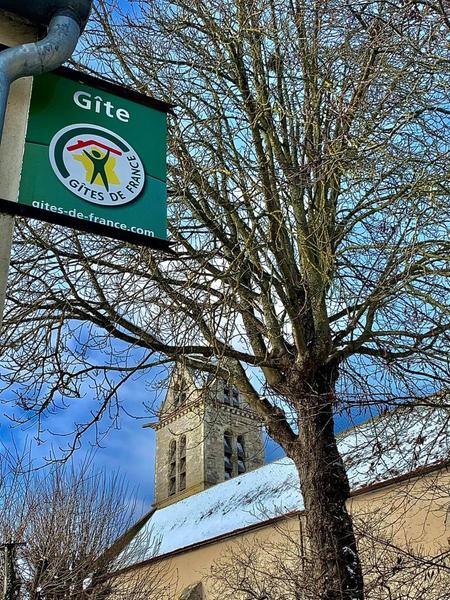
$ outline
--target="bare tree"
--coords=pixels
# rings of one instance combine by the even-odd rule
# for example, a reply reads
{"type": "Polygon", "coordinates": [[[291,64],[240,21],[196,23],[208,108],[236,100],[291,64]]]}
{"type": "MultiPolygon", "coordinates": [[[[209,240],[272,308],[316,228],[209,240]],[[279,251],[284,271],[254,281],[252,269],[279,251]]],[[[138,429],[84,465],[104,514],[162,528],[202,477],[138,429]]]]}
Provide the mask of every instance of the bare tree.
{"type": "MultiPolygon", "coordinates": [[[[166,569],[159,567],[129,579],[115,574],[128,566],[128,560],[116,544],[131,526],[135,517],[132,502],[122,479],[116,476],[109,477],[104,472],[90,468],[88,462],[78,470],[70,464],[54,466],[48,473],[32,471],[28,460],[22,456],[19,462],[3,456],[2,465],[3,484],[0,501],[0,529],[2,538],[15,549],[9,565],[2,560],[1,571],[13,574],[11,589],[7,591],[4,600],[59,600],[66,598],[97,600],[128,598],[168,598],[171,578],[166,569]]],[[[146,552],[151,555],[152,549],[157,550],[157,540],[146,539],[146,552]]]]}
{"type": "MultiPolygon", "coordinates": [[[[315,600],[316,596],[311,581],[308,577],[311,567],[298,542],[293,535],[288,537],[285,533],[280,542],[260,542],[256,541],[239,544],[216,564],[212,566],[208,579],[213,598],[220,598],[224,600],[315,600]]],[[[448,596],[448,588],[450,580],[449,552],[445,551],[438,555],[430,555],[419,548],[401,547],[388,537],[374,534],[372,527],[363,532],[358,528],[358,541],[365,548],[362,557],[364,566],[363,573],[367,582],[366,589],[366,597],[371,600],[445,600],[448,596]]]]}
{"type": "Polygon", "coordinates": [[[443,3],[325,0],[135,0],[124,9],[115,0],[99,0],[82,60],[84,67],[178,105],[170,126],[170,237],[176,242],[177,260],[150,251],[26,222],[17,225],[4,334],[6,385],[15,385],[18,419],[37,417],[43,428],[45,413],[87,393],[89,383],[97,389],[90,419],[77,426],[68,452],[74,451],[85,431],[94,426],[101,435],[100,419],[105,416],[113,426],[120,416],[119,391],[122,383],[159,365],[180,359],[193,368],[213,372],[235,384],[297,466],[307,511],[307,529],[314,556],[311,575],[317,599],[361,600],[364,596],[362,573],[351,519],[345,507],[350,488],[334,435],[334,413],[362,405],[391,403],[424,396],[448,383],[449,290],[448,101],[447,11],[443,3]]]}
{"type": "MultiPolygon", "coordinates": [[[[450,581],[450,552],[448,547],[436,548],[434,552],[427,544],[418,543],[413,534],[405,543],[400,543],[396,533],[404,526],[408,532],[408,502],[405,497],[404,509],[397,512],[395,521],[387,524],[385,516],[369,509],[365,515],[355,517],[354,522],[366,586],[365,592],[368,600],[446,600],[450,581]]],[[[309,576],[314,559],[299,533],[297,519],[291,518],[283,525],[278,525],[271,536],[250,539],[238,543],[230,549],[211,567],[207,580],[213,597],[225,600],[316,600],[314,585],[309,576]]],[[[434,482],[430,485],[435,489],[432,498],[439,487],[434,482]]],[[[410,496],[410,503],[417,504],[417,499],[410,496]]],[[[434,510],[431,502],[429,509],[434,510]]]]}

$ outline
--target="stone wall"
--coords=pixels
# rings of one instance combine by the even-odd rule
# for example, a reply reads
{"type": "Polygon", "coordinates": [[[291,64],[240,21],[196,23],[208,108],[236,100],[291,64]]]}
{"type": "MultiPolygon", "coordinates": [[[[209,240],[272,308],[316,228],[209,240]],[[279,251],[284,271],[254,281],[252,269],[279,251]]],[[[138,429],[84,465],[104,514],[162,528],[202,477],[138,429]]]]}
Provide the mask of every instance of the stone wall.
{"type": "Polygon", "coordinates": [[[210,380],[206,387],[199,389],[190,371],[179,367],[172,373],[166,397],[159,414],[160,420],[158,424],[153,426],[157,433],[155,488],[155,501],[158,508],[165,506],[225,480],[224,461],[224,433],[228,432],[231,436],[233,452],[232,456],[233,470],[233,477],[238,474],[237,440],[239,436],[244,442],[245,454],[245,470],[249,471],[263,465],[264,459],[260,422],[241,397],[235,396],[234,401],[240,406],[233,406],[233,388],[220,380],[210,380]],[[181,490],[177,459],[176,494],[169,494],[170,448],[171,443],[174,439],[177,444],[177,458],[182,436],[186,436],[186,486],[181,490]],[[231,405],[224,403],[224,387],[229,389],[231,400],[231,405]]]}
{"type": "Polygon", "coordinates": [[[157,429],[156,442],[155,503],[160,507],[179,500],[204,489],[204,477],[203,448],[204,430],[203,419],[204,411],[202,402],[197,402],[177,411],[177,417],[169,419],[157,429]],[[186,486],[185,490],[179,490],[179,475],[177,471],[177,493],[169,497],[169,462],[170,444],[173,439],[177,442],[177,455],[182,434],[186,436],[186,486]]]}
{"type": "Polygon", "coordinates": [[[233,455],[233,476],[237,476],[237,449],[236,444],[238,436],[244,438],[246,471],[250,471],[264,464],[262,438],[259,422],[251,412],[245,409],[230,407],[220,402],[209,402],[205,409],[205,438],[204,442],[205,450],[205,479],[207,487],[225,481],[224,470],[224,436],[225,432],[229,433],[232,441],[233,455]]]}

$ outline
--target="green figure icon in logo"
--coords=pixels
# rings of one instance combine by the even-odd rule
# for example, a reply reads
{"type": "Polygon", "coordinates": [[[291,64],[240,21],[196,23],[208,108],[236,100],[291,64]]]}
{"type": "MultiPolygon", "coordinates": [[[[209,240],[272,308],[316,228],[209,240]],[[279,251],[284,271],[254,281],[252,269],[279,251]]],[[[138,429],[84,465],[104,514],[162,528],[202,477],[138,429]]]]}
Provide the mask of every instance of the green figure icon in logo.
{"type": "Polygon", "coordinates": [[[90,182],[92,184],[99,175],[107,191],[109,191],[109,184],[108,177],[106,171],[106,166],[110,157],[110,151],[108,150],[106,154],[102,156],[102,153],[96,149],[93,149],[90,154],[85,150],[83,150],[83,154],[91,160],[93,165],[93,171],[90,182]]]}
{"type": "Polygon", "coordinates": [[[86,124],[76,124],[65,127],[56,133],[49,146],[49,157],[51,166],[56,176],[69,191],[84,201],[104,206],[117,206],[131,202],[141,194],[146,182],[146,175],[143,164],[136,152],[128,143],[115,133],[102,127],[86,124]]]}

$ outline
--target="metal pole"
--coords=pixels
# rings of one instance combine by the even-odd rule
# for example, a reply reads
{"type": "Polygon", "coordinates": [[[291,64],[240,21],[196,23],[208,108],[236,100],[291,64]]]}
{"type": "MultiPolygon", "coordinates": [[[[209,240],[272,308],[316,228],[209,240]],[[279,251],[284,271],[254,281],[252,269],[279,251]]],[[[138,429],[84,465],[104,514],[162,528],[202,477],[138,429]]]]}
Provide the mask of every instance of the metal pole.
{"type": "Polygon", "coordinates": [[[14,226],[14,217],[0,213],[0,328],[1,330],[3,319],[4,309],[6,297],[7,281],[10,262],[11,247],[12,243],[14,226]]]}

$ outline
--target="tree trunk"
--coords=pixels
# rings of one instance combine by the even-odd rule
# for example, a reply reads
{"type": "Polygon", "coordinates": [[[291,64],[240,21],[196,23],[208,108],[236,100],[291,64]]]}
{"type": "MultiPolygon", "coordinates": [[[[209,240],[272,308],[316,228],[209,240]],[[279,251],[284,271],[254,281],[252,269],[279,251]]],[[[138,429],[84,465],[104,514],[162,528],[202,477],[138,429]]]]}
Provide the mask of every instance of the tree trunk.
{"type": "Polygon", "coordinates": [[[3,569],[4,567],[3,597],[2,595],[3,600],[16,600],[19,596],[21,584],[20,580],[17,575],[16,568],[16,543],[11,542],[3,544],[4,556],[4,562],[3,569]]]}
{"type": "Polygon", "coordinates": [[[362,572],[351,518],[346,507],[346,501],[349,497],[350,490],[347,475],[337,447],[334,431],[333,411],[335,375],[331,372],[318,374],[314,381],[305,386],[304,380],[298,387],[298,391],[291,396],[297,407],[299,418],[299,442],[292,449],[291,457],[297,466],[305,508],[306,524],[314,585],[314,598],[321,600],[363,600],[364,594],[362,572]]]}

